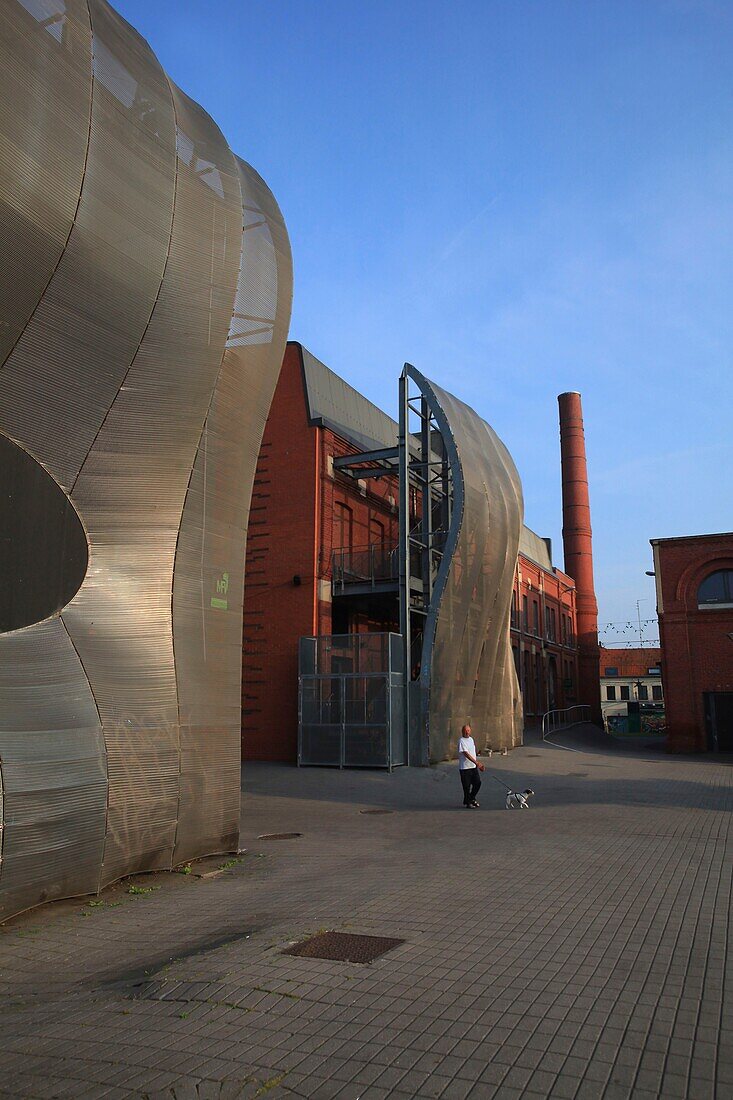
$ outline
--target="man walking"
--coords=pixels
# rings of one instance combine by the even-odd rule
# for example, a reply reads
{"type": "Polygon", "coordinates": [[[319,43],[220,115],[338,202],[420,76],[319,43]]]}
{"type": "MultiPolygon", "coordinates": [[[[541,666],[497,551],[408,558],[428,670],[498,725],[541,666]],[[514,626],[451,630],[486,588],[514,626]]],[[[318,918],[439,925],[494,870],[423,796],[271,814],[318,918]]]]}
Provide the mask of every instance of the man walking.
{"type": "Polygon", "coordinates": [[[463,804],[465,808],[478,808],[479,804],[476,800],[476,796],[481,785],[480,772],[484,771],[484,765],[477,760],[478,756],[470,725],[463,725],[458,747],[459,769],[464,795],[463,804]]]}

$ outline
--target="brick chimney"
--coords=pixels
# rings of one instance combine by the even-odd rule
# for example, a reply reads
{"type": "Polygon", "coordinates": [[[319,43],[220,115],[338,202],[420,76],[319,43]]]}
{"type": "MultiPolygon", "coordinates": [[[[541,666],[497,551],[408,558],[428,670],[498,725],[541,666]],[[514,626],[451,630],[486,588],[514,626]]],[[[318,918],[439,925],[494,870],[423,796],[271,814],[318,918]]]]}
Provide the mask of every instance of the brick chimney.
{"type": "Polygon", "coordinates": [[[601,725],[598,629],[598,610],[594,587],[591,526],[585,443],[582,414],[581,395],[576,392],[567,392],[558,396],[560,423],[564,556],[565,572],[575,580],[576,596],[579,660],[578,700],[591,707],[591,720],[601,725]]]}

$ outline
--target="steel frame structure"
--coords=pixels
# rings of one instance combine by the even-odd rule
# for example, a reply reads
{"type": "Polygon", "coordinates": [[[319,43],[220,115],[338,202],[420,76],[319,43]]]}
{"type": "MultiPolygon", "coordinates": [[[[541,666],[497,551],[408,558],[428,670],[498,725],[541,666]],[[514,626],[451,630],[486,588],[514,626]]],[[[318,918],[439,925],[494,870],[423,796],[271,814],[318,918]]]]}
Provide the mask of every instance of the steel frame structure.
{"type": "MultiPolygon", "coordinates": [[[[447,454],[440,457],[431,449],[437,435],[442,441],[442,431],[428,396],[419,386],[423,376],[406,363],[399,380],[399,431],[397,447],[379,449],[334,459],[334,468],[358,480],[391,475],[398,479],[399,504],[398,575],[395,587],[399,597],[399,619],[406,685],[405,720],[408,734],[415,721],[421,723],[419,696],[410,688],[414,670],[413,638],[423,636],[452,513],[453,480],[447,454]],[[412,499],[420,501],[418,522],[413,524],[412,499]],[[411,417],[418,419],[417,431],[411,431],[411,417]],[[441,521],[435,525],[436,507],[441,521]]],[[[415,737],[407,737],[408,763],[418,763],[420,754],[415,737]]]]}
{"type": "Polygon", "coordinates": [[[411,365],[406,363],[399,382],[399,429],[397,446],[334,459],[334,468],[360,479],[390,474],[398,478],[399,505],[398,580],[400,633],[404,650],[409,764],[422,764],[451,755],[462,723],[472,722],[483,741],[498,748],[516,745],[521,737],[522,716],[521,699],[509,641],[511,592],[522,521],[521,484],[510,455],[491,428],[468,406],[434,384],[411,365]]]}

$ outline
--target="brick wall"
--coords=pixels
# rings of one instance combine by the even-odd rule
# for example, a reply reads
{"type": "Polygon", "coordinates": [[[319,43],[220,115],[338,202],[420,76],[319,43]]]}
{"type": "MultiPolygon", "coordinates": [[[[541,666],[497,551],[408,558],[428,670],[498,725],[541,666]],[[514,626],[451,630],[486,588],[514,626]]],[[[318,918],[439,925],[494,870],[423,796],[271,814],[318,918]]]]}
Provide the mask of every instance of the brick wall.
{"type": "Polygon", "coordinates": [[[315,633],[317,600],[316,567],[317,434],[307,421],[299,348],[289,343],[265,430],[256,470],[248,530],[244,600],[242,734],[244,759],[294,761],[297,747],[297,638],[315,633]]]}
{"type": "MultiPolygon", "coordinates": [[[[396,544],[398,535],[397,490],[395,478],[366,479],[362,487],[346,475],[333,472],[332,458],[357,453],[357,448],[327,428],[309,424],[299,344],[288,343],[266,427],[256,470],[247,543],[244,606],[242,712],[242,756],[250,760],[295,761],[297,754],[297,727],[298,641],[301,636],[332,633],[331,563],[333,551],[341,547],[343,523],[339,518],[340,505],[348,510],[353,548],[367,545],[382,529],[387,543],[396,544]]],[[[351,614],[349,630],[395,629],[395,620],[366,609],[351,614]]]]}
{"type": "MultiPolygon", "coordinates": [[[[320,524],[317,566],[321,593],[327,597],[319,602],[318,634],[332,634],[332,604],[330,596],[333,552],[342,549],[358,550],[383,539],[385,544],[395,547],[398,539],[397,480],[391,477],[363,479],[361,485],[345,473],[334,472],[332,459],[358,453],[358,448],[327,428],[318,428],[320,450],[320,524]]],[[[387,629],[395,625],[369,611],[353,611],[349,630],[387,629]]]]}
{"type": "Polygon", "coordinates": [[[733,632],[733,608],[698,608],[697,593],[701,580],[714,571],[733,568],[733,533],[653,541],[662,656],[662,674],[664,682],[669,750],[675,752],[704,751],[707,747],[704,705],[704,693],[709,692],[733,692],[733,641],[728,635],[733,632]]]}
{"type": "Polygon", "coordinates": [[[512,613],[511,644],[523,699],[525,718],[538,717],[548,710],[572,706],[578,703],[577,627],[574,585],[572,579],[560,571],[551,572],[520,554],[515,577],[512,613]]]}

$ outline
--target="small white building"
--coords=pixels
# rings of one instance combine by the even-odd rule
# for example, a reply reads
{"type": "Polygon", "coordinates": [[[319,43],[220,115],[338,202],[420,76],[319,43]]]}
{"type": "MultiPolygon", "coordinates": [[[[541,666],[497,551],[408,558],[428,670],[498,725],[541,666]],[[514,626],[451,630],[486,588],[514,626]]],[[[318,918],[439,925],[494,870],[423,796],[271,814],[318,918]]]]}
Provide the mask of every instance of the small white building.
{"type": "Polygon", "coordinates": [[[664,703],[663,685],[661,677],[660,650],[648,648],[609,649],[601,647],[600,652],[600,678],[601,708],[605,727],[609,726],[608,718],[627,716],[629,702],[638,703],[641,714],[661,718],[659,725],[663,724],[663,718],[659,712],[664,703]]]}

